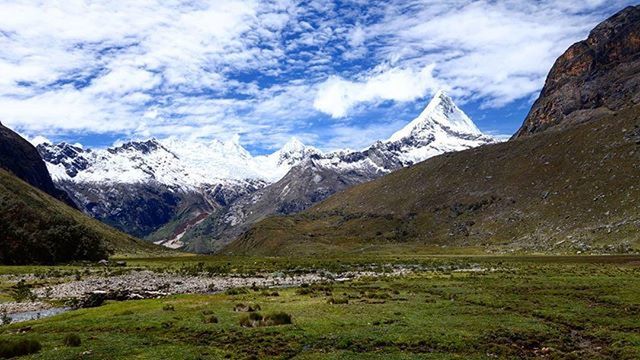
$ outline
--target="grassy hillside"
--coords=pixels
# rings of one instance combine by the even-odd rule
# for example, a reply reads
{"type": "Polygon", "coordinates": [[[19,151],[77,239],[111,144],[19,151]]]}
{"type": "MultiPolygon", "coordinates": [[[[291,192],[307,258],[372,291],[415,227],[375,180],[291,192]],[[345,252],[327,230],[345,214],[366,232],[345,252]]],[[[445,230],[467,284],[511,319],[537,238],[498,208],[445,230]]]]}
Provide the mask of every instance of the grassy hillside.
{"type": "Polygon", "coordinates": [[[439,156],[371,182],[351,188],[335,195],[304,213],[292,216],[269,218],[259,223],[225,249],[227,253],[275,254],[282,255],[402,248],[417,246],[443,250],[481,247],[490,252],[518,251],[567,253],[584,252],[627,252],[640,250],[640,107],[636,107],[562,131],[551,131],[512,141],[439,156]]]}
{"type": "Polygon", "coordinates": [[[109,254],[134,254],[139,255],[164,251],[153,245],[121,233],[87,216],[31,186],[4,170],[0,168],[0,263],[16,264],[31,263],[52,263],[83,259],[90,260],[97,260],[108,257],[109,254]]]}

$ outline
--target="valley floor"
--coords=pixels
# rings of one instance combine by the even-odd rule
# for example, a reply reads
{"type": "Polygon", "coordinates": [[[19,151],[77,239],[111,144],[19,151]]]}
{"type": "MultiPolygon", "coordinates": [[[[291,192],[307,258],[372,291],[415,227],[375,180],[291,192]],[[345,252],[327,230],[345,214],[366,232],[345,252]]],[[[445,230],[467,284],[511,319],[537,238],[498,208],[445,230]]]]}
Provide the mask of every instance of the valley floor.
{"type": "MultiPolygon", "coordinates": [[[[108,302],[101,306],[70,311],[49,318],[0,326],[0,353],[8,345],[26,339],[38,340],[41,351],[24,358],[43,359],[175,359],[267,358],[325,359],[375,358],[476,359],[511,358],[640,359],[640,256],[531,256],[527,257],[385,256],[379,256],[319,259],[191,257],[127,260],[127,267],[70,266],[52,267],[0,267],[0,302],[9,303],[16,294],[15,282],[20,279],[34,286],[33,294],[42,294],[42,289],[103,277],[108,278],[151,272],[160,278],[170,276],[174,283],[194,278],[299,279],[275,288],[255,281],[244,281],[214,293],[174,294],[154,299],[108,302]],[[69,340],[73,333],[80,338],[79,347],[69,340]]],[[[63,306],[62,297],[54,298],[50,292],[48,301],[57,306],[63,306]]]]}

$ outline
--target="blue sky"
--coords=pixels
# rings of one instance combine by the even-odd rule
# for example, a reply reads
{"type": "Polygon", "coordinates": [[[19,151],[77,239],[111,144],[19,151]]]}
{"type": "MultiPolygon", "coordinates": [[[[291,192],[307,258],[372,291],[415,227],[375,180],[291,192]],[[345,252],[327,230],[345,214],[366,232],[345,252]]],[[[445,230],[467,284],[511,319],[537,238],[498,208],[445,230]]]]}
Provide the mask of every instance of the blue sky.
{"type": "Polygon", "coordinates": [[[197,141],[228,139],[239,133],[242,144],[254,154],[273,151],[293,136],[324,150],[363,147],[378,139],[384,139],[418,115],[436,89],[445,88],[483,131],[493,134],[512,134],[520,125],[555,59],[571,44],[586,37],[591,28],[632,1],[569,0],[509,1],[430,0],[382,1],[357,0],[345,1],[232,0],[222,1],[8,1],[0,0],[0,121],[29,137],[40,136],[100,147],[128,139],[177,137],[197,141]]]}

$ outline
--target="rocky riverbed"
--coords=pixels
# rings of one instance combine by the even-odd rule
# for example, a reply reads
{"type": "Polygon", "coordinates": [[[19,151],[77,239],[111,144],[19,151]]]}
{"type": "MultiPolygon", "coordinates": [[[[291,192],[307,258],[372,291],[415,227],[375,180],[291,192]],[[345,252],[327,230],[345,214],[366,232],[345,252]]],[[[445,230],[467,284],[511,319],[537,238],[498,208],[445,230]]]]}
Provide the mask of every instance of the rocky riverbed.
{"type": "MultiPolygon", "coordinates": [[[[132,271],[122,275],[108,276],[92,275],[80,280],[68,279],[64,282],[36,288],[31,291],[36,301],[22,302],[0,303],[0,312],[9,315],[22,313],[43,311],[52,308],[51,301],[58,303],[65,301],[72,303],[77,307],[86,307],[99,306],[105,300],[127,300],[164,297],[175,294],[187,294],[218,293],[234,288],[251,287],[268,288],[297,286],[325,281],[346,281],[364,277],[397,276],[408,274],[416,269],[406,267],[398,267],[385,272],[365,271],[355,271],[336,274],[327,272],[320,272],[296,274],[275,273],[252,275],[218,275],[210,276],[205,274],[194,276],[169,273],[161,273],[144,270],[132,271]]],[[[18,281],[22,278],[16,277],[13,281],[18,281]]]]}

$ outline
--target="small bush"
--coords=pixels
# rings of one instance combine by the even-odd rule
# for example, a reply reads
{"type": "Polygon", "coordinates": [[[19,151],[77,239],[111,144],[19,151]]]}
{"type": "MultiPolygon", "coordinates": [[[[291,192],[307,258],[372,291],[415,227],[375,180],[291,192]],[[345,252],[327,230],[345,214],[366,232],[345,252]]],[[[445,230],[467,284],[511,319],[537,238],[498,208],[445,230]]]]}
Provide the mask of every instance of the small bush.
{"type": "Polygon", "coordinates": [[[363,298],[374,299],[379,299],[384,300],[392,298],[390,297],[392,296],[385,292],[362,292],[361,295],[363,298]]]}
{"type": "Polygon", "coordinates": [[[224,292],[228,295],[234,295],[247,294],[248,292],[249,291],[245,288],[231,288],[229,289],[228,289],[224,292]]]}
{"type": "Polygon", "coordinates": [[[307,287],[302,287],[296,290],[296,292],[297,295],[308,295],[313,293],[314,292],[311,288],[307,287]]]}
{"type": "Polygon", "coordinates": [[[23,339],[19,340],[12,341],[8,340],[4,340],[0,341],[0,358],[11,358],[36,353],[41,350],[41,344],[37,340],[27,339],[23,339]]]}
{"type": "Polygon", "coordinates": [[[209,324],[216,324],[220,321],[219,320],[215,315],[211,315],[209,316],[205,316],[203,322],[209,324]]]}
{"type": "Polygon", "coordinates": [[[8,314],[6,310],[2,310],[4,311],[0,312],[0,325],[6,325],[11,324],[12,320],[12,319],[8,314]]]}
{"type": "Polygon", "coordinates": [[[175,309],[173,305],[169,304],[165,304],[163,307],[163,310],[166,311],[175,311],[175,309]]]}
{"type": "Polygon", "coordinates": [[[240,325],[244,327],[251,327],[274,326],[292,324],[292,316],[289,314],[283,312],[279,312],[263,316],[259,313],[255,312],[244,316],[240,320],[240,325]]]}
{"type": "Polygon", "coordinates": [[[69,334],[64,337],[63,342],[65,346],[72,347],[77,347],[81,345],[81,341],[80,337],[76,334],[69,334]]]}
{"type": "Polygon", "coordinates": [[[165,329],[169,329],[173,327],[173,322],[162,322],[161,325],[162,328],[165,329]]]}
{"type": "Polygon", "coordinates": [[[282,312],[278,312],[266,316],[264,319],[265,326],[279,325],[283,325],[292,324],[292,316],[289,314],[282,312]]]}
{"type": "Polygon", "coordinates": [[[244,316],[240,319],[240,325],[244,327],[254,327],[261,326],[261,323],[263,319],[262,315],[256,312],[254,312],[244,316]]]}
{"type": "Polygon", "coordinates": [[[18,302],[22,302],[26,300],[34,301],[38,298],[31,292],[31,286],[27,284],[24,280],[20,280],[17,284],[11,287],[10,294],[14,301],[18,302]]]}

